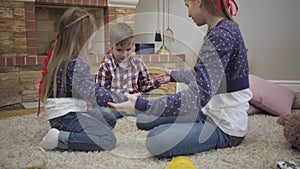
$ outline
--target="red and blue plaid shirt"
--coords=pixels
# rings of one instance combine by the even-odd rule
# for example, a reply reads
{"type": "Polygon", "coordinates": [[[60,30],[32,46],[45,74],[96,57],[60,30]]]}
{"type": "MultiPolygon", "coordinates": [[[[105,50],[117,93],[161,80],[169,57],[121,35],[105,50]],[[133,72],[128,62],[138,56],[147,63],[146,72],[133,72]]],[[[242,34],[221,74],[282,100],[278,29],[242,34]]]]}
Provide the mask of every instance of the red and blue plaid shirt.
{"type": "Polygon", "coordinates": [[[96,81],[99,87],[103,87],[112,91],[116,92],[125,93],[123,92],[135,93],[140,92],[144,93],[160,87],[160,83],[155,79],[150,79],[148,71],[145,64],[141,59],[134,56],[130,56],[128,66],[124,68],[120,64],[114,57],[115,56],[111,56],[105,60],[99,67],[97,76],[96,81]]]}

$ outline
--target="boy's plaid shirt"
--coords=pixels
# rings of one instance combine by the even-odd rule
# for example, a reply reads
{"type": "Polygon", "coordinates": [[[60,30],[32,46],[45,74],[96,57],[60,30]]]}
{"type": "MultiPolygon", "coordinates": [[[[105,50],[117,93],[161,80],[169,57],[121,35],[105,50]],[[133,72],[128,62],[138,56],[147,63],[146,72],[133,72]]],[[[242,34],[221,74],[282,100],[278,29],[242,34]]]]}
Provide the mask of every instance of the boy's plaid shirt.
{"type": "Polygon", "coordinates": [[[130,56],[128,67],[124,68],[120,66],[118,61],[113,57],[115,56],[111,56],[105,60],[102,64],[100,64],[96,80],[97,84],[100,86],[115,92],[119,92],[123,93],[125,92],[134,93],[141,92],[145,93],[157,88],[160,87],[160,83],[156,80],[150,78],[148,71],[145,64],[141,59],[134,56],[130,56]]]}

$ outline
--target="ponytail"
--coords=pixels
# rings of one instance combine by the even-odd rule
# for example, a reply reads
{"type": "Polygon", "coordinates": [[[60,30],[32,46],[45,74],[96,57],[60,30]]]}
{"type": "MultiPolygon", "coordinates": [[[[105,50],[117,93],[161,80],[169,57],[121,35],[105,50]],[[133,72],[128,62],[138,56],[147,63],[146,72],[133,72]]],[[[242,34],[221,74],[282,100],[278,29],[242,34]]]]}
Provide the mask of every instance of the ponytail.
{"type": "Polygon", "coordinates": [[[235,0],[203,0],[205,6],[209,12],[210,13],[216,16],[222,16],[232,21],[236,24],[238,25],[236,21],[234,20],[232,16],[236,16],[238,11],[238,6],[235,0]]]}

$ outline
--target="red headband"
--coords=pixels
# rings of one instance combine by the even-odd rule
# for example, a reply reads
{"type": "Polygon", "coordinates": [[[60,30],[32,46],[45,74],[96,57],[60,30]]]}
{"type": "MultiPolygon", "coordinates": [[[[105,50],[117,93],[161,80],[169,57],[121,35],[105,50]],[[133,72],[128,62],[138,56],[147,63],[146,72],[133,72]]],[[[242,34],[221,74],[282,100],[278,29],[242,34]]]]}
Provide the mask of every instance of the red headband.
{"type": "MultiPolygon", "coordinates": [[[[236,0],[225,0],[226,6],[228,7],[229,11],[232,16],[236,16],[238,11],[238,6],[236,2],[234,1],[236,0]],[[233,13],[233,7],[235,7],[235,13],[233,13]]],[[[217,6],[219,11],[221,10],[221,0],[216,0],[217,2],[217,6]]],[[[214,2],[215,0],[211,0],[211,2],[214,2]]]]}
{"type": "Polygon", "coordinates": [[[55,38],[47,54],[47,56],[45,60],[44,61],[44,67],[41,72],[42,74],[42,75],[40,79],[38,91],[38,111],[37,116],[39,116],[40,112],[40,96],[42,89],[42,85],[44,78],[47,68],[50,58],[52,54],[52,52],[54,48],[56,42],[56,38],[55,38]]]}

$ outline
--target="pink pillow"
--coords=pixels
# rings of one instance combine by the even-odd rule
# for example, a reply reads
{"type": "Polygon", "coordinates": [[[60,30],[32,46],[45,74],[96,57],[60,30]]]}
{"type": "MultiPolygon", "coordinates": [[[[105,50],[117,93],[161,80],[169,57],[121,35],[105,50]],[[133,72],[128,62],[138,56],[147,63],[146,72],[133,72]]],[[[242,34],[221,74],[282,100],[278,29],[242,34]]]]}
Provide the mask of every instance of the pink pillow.
{"type": "Polygon", "coordinates": [[[291,113],[291,109],[295,95],[295,93],[291,90],[287,88],[263,79],[257,76],[249,74],[249,78],[250,84],[250,88],[253,94],[253,98],[250,101],[250,103],[267,112],[271,114],[280,116],[281,115],[291,113]]]}

